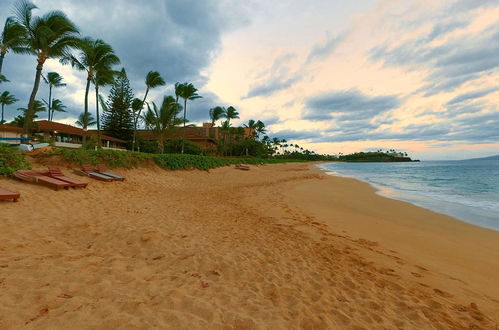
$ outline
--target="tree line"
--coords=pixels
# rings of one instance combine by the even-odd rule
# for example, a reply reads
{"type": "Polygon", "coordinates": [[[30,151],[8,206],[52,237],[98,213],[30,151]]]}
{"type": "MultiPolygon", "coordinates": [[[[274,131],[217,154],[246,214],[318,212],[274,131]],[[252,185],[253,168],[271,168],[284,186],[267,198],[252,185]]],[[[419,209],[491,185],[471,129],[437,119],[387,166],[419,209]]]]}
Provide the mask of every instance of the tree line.
{"type": "MultiPolygon", "coordinates": [[[[116,69],[122,63],[111,45],[100,39],[95,39],[88,36],[82,37],[79,28],[61,11],[51,11],[39,16],[33,14],[39,8],[29,0],[19,0],[14,5],[11,16],[6,19],[0,38],[0,84],[10,82],[2,73],[5,56],[10,52],[18,54],[32,56],[36,59],[35,78],[27,107],[17,109],[23,112],[13,120],[12,124],[22,127],[24,135],[29,137],[34,128],[34,120],[42,112],[47,112],[47,120],[52,121],[56,113],[67,112],[67,107],[55,96],[56,90],[66,86],[63,78],[58,72],[50,72],[43,74],[44,65],[48,59],[54,59],[77,70],[86,73],[86,79],[83,111],[76,122],[86,132],[90,126],[97,125],[97,147],[100,147],[101,130],[107,134],[130,142],[130,150],[137,150],[140,144],[137,135],[138,127],[142,125],[153,133],[157,141],[157,152],[165,152],[165,142],[172,131],[182,127],[181,138],[176,142],[180,153],[184,153],[188,143],[186,139],[186,130],[188,126],[187,111],[188,102],[201,98],[196,87],[191,83],[175,83],[174,88],[175,95],[165,95],[160,103],[148,102],[149,90],[166,85],[165,80],[158,71],[151,71],[146,74],[144,96],[140,99],[135,97],[124,68],[116,69]],[[38,100],[37,96],[42,80],[48,85],[49,92],[47,99],[38,100]],[[95,118],[89,109],[89,100],[92,85],[95,99],[95,118]],[[109,94],[106,101],[100,93],[100,87],[111,86],[109,94]]],[[[314,155],[314,153],[298,146],[288,145],[281,140],[262,135],[266,133],[265,124],[259,120],[250,120],[242,127],[233,127],[231,121],[239,118],[239,113],[235,107],[218,106],[209,110],[209,117],[212,125],[221,120],[220,126],[221,136],[218,140],[218,153],[225,155],[237,155],[241,154],[262,156],[285,155],[291,156],[295,154],[314,155]],[[246,136],[244,128],[251,129],[251,136],[246,136]]],[[[15,103],[19,100],[7,90],[0,94],[1,114],[1,123],[4,123],[4,108],[15,103]]],[[[87,135],[83,134],[83,144],[86,145],[87,135]]]]}

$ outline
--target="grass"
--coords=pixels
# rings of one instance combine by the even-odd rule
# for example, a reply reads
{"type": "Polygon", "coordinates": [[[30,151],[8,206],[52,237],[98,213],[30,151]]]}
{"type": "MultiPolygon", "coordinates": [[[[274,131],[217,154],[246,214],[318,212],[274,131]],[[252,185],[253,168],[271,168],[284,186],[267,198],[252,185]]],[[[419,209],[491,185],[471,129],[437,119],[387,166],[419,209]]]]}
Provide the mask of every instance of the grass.
{"type": "Polygon", "coordinates": [[[192,169],[207,170],[239,163],[244,164],[278,163],[293,162],[300,162],[301,160],[272,159],[250,158],[236,158],[205,156],[185,154],[151,154],[136,152],[128,152],[112,150],[103,150],[65,149],[53,149],[51,154],[60,156],[66,161],[80,164],[93,164],[104,163],[111,167],[123,167],[130,168],[139,166],[149,160],[153,160],[159,167],[169,170],[183,170],[192,169]]]}
{"type": "Polygon", "coordinates": [[[31,166],[29,162],[25,160],[24,155],[19,152],[18,150],[3,143],[0,143],[0,175],[10,175],[16,171],[23,169],[31,169],[31,166]]]}

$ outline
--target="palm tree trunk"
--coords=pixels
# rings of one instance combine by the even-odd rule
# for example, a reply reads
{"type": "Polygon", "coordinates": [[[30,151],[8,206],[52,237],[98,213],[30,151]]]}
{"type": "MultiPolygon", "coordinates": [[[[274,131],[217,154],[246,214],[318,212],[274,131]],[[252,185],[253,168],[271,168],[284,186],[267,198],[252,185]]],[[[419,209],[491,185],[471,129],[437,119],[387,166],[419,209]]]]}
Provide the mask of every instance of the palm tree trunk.
{"type": "Polygon", "coordinates": [[[1,122],[3,125],[4,119],[4,104],[2,103],[1,118],[0,124],[1,122]]]}
{"type": "Polygon", "coordinates": [[[96,101],[96,112],[97,130],[97,136],[98,140],[97,142],[97,146],[100,150],[101,146],[101,142],[100,123],[99,104],[99,99],[98,94],[99,96],[99,90],[97,82],[95,85],[96,101]]]}
{"type": "Polygon", "coordinates": [[[52,117],[53,117],[51,112],[52,104],[51,100],[52,90],[52,85],[49,85],[49,96],[48,113],[48,121],[51,121],[52,117]]]}
{"type": "Polygon", "coordinates": [[[164,141],[162,137],[161,136],[158,140],[158,152],[159,154],[163,154],[164,150],[164,141]]]}
{"type": "MultiPolygon", "coordinates": [[[[173,116],[173,119],[172,122],[174,126],[175,124],[174,125],[176,117],[176,112],[173,116]]],[[[179,98],[177,94],[176,97],[176,102],[175,102],[178,106],[178,98],[179,98]]]]}
{"type": "Polygon", "coordinates": [[[0,56],[0,73],[1,75],[3,64],[4,59],[5,55],[5,52],[3,51],[1,51],[0,56]]]}
{"type": "MultiPolygon", "coordinates": [[[[85,93],[84,114],[84,118],[87,118],[88,114],[88,97],[91,80],[91,76],[89,72],[87,79],[87,81],[85,93]]],[[[87,122],[86,120],[82,123],[83,125],[83,136],[82,145],[84,146],[86,142],[87,128],[87,122]]]]}
{"type": "Polygon", "coordinates": [[[23,129],[23,135],[28,138],[31,133],[31,123],[33,119],[34,115],[34,107],[36,95],[39,88],[42,69],[43,69],[44,59],[38,59],[38,63],[36,69],[35,80],[32,92],[30,96],[23,129]]]}
{"type": "Polygon", "coordinates": [[[135,150],[136,138],[137,125],[138,121],[139,118],[148,94],[149,90],[148,86],[146,89],[146,92],[144,98],[142,102],[142,106],[138,113],[135,116],[133,125],[134,125],[133,137],[132,144],[132,151],[134,151],[135,150]]]}
{"type": "Polygon", "coordinates": [[[187,99],[188,98],[184,99],[184,107],[183,124],[183,137],[182,141],[181,154],[184,154],[184,149],[186,134],[186,109],[187,99]]]}

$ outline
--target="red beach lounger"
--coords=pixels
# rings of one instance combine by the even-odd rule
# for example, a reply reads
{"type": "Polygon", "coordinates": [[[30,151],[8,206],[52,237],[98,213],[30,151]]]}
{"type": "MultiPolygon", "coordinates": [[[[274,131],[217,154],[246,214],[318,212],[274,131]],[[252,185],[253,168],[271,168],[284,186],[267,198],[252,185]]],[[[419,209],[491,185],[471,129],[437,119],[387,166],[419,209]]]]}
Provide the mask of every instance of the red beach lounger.
{"type": "Polygon", "coordinates": [[[58,167],[53,166],[49,166],[48,168],[49,172],[45,174],[50,177],[66,182],[70,184],[74,187],[85,187],[89,184],[88,183],[80,181],[64,175],[58,167]]]}
{"type": "Polygon", "coordinates": [[[11,199],[15,202],[19,199],[20,195],[19,193],[13,192],[0,188],[0,200],[4,200],[11,199]]]}
{"type": "Polygon", "coordinates": [[[109,172],[107,168],[104,164],[98,164],[96,171],[97,172],[104,175],[108,176],[112,178],[116,181],[124,181],[125,179],[125,178],[115,174],[109,172]]]}
{"type": "Polygon", "coordinates": [[[17,170],[13,175],[17,178],[24,181],[31,182],[50,187],[56,190],[63,188],[67,189],[72,185],[68,183],[54,178],[52,178],[47,176],[40,172],[29,170],[17,170]]]}
{"type": "Polygon", "coordinates": [[[236,169],[243,170],[250,170],[250,167],[245,165],[237,164],[235,166],[236,169]]]}
{"type": "Polygon", "coordinates": [[[114,181],[114,179],[106,175],[99,173],[95,172],[91,165],[82,165],[82,169],[76,169],[74,170],[76,174],[87,176],[94,179],[102,181],[109,182],[114,181]]]}

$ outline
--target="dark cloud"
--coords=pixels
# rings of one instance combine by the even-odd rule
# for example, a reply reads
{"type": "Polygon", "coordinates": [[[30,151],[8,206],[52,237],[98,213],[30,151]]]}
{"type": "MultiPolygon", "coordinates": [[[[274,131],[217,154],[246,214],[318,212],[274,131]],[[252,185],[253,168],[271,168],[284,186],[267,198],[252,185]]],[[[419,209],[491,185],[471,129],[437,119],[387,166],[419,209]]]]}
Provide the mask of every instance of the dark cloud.
{"type": "Polygon", "coordinates": [[[381,130],[378,125],[367,120],[361,121],[339,122],[337,127],[330,128],[321,135],[311,140],[312,143],[333,142],[367,141],[370,140],[388,140],[401,141],[405,140],[422,141],[460,141],[470,143],[493,143],[499,141],[499,110],[493,109],[485,113],[469,113],[459,116],[455,115],[452,121],[447,120],[448,113],[441,116],[442,121],[435,123],[414,124],[405,126],[402,131],[395,132],[391,129],[381,130]]]}
{"type": "Polygon", "coordinates": [[[317,139],[321,137],[322,133],[319,131],[315,130],[311,131],[303,130],[283,130],[274,132],[274,131],[270,132],[270,136],[273,137],[277,137],[281,139],[285,139],[289,141],[292,140],[302,140],[317,139]]]}
{"type": "Polygon", "coordinates": [[[351,89],[346,91],[332,91],[313,96],[305,99],[305,104],[307,111],[304,118],[312,121],[325,120],[334,118],[338,120],[350,120],[371,118],[386,111],[397,108],[401,105],[402,101],[398,96],[391,95],[385,96],[370,96],[363,93],[356,89],[351,89]]]}
{"type": "MultiPolygon", "coordinates": [[[[144,93],[144,78],[148,71],[153,70],[160,72],[169,85],[178,81],[183,82],[188,80],[201,90],[208,79],[200,74],[213,60],[221,48],[221,38],[224,33],[249,23],[247,4],[223,2],[215,0],[198,1],[192,0],[181,1],[171,0],[121,0],[111,1],[89,0],[82,2],[67,0],[54,1],[44,0],[34,0],[39,9],[34,14],[39,15],[55,9],[64,11],[76,24],[80,28],[82,35],[102,39],[113,46],[128,74],[132,87],[137,94],[144,93]]],[[[27,104],[33,81],[36,62],[34,57],[8,54],[4,63],[4,72],[12,82],[7,86],[2,84],[1,89],[8,89],[22,100],[18,104],[27,104]]],[[[65,89],[60,89],[59,96],[63,102],[70,107],[71,114],[79,114],[82,108],[83,96],[80,103],[75,103],[68,97],[74,86],[69,86],[65,89]]],[[[9,9],[16,1],[1,0],[0,22],[10,14],[9,9]]],[[[211,104],[207,96],[201,103],[211,104]]],[[[40,90],[40,98],[45,97],[44,92],[40,90]]],[[[190,120],[199,119],[201,115],[190,120]]],[[[197,112],[193,111],[193,115],[197,116],[197,112]]]]}
{"type": "Polygon", "coordinates": [[[315,60],[325,59],[326,58],[335,51],[338,46],[346,39],[348,33],[342,33],[334,37],[327,35],[327,38],[325,42],[314,45],[314,46],[307,57],[306,62],[307,64],[312,62],[315,60]]]}

